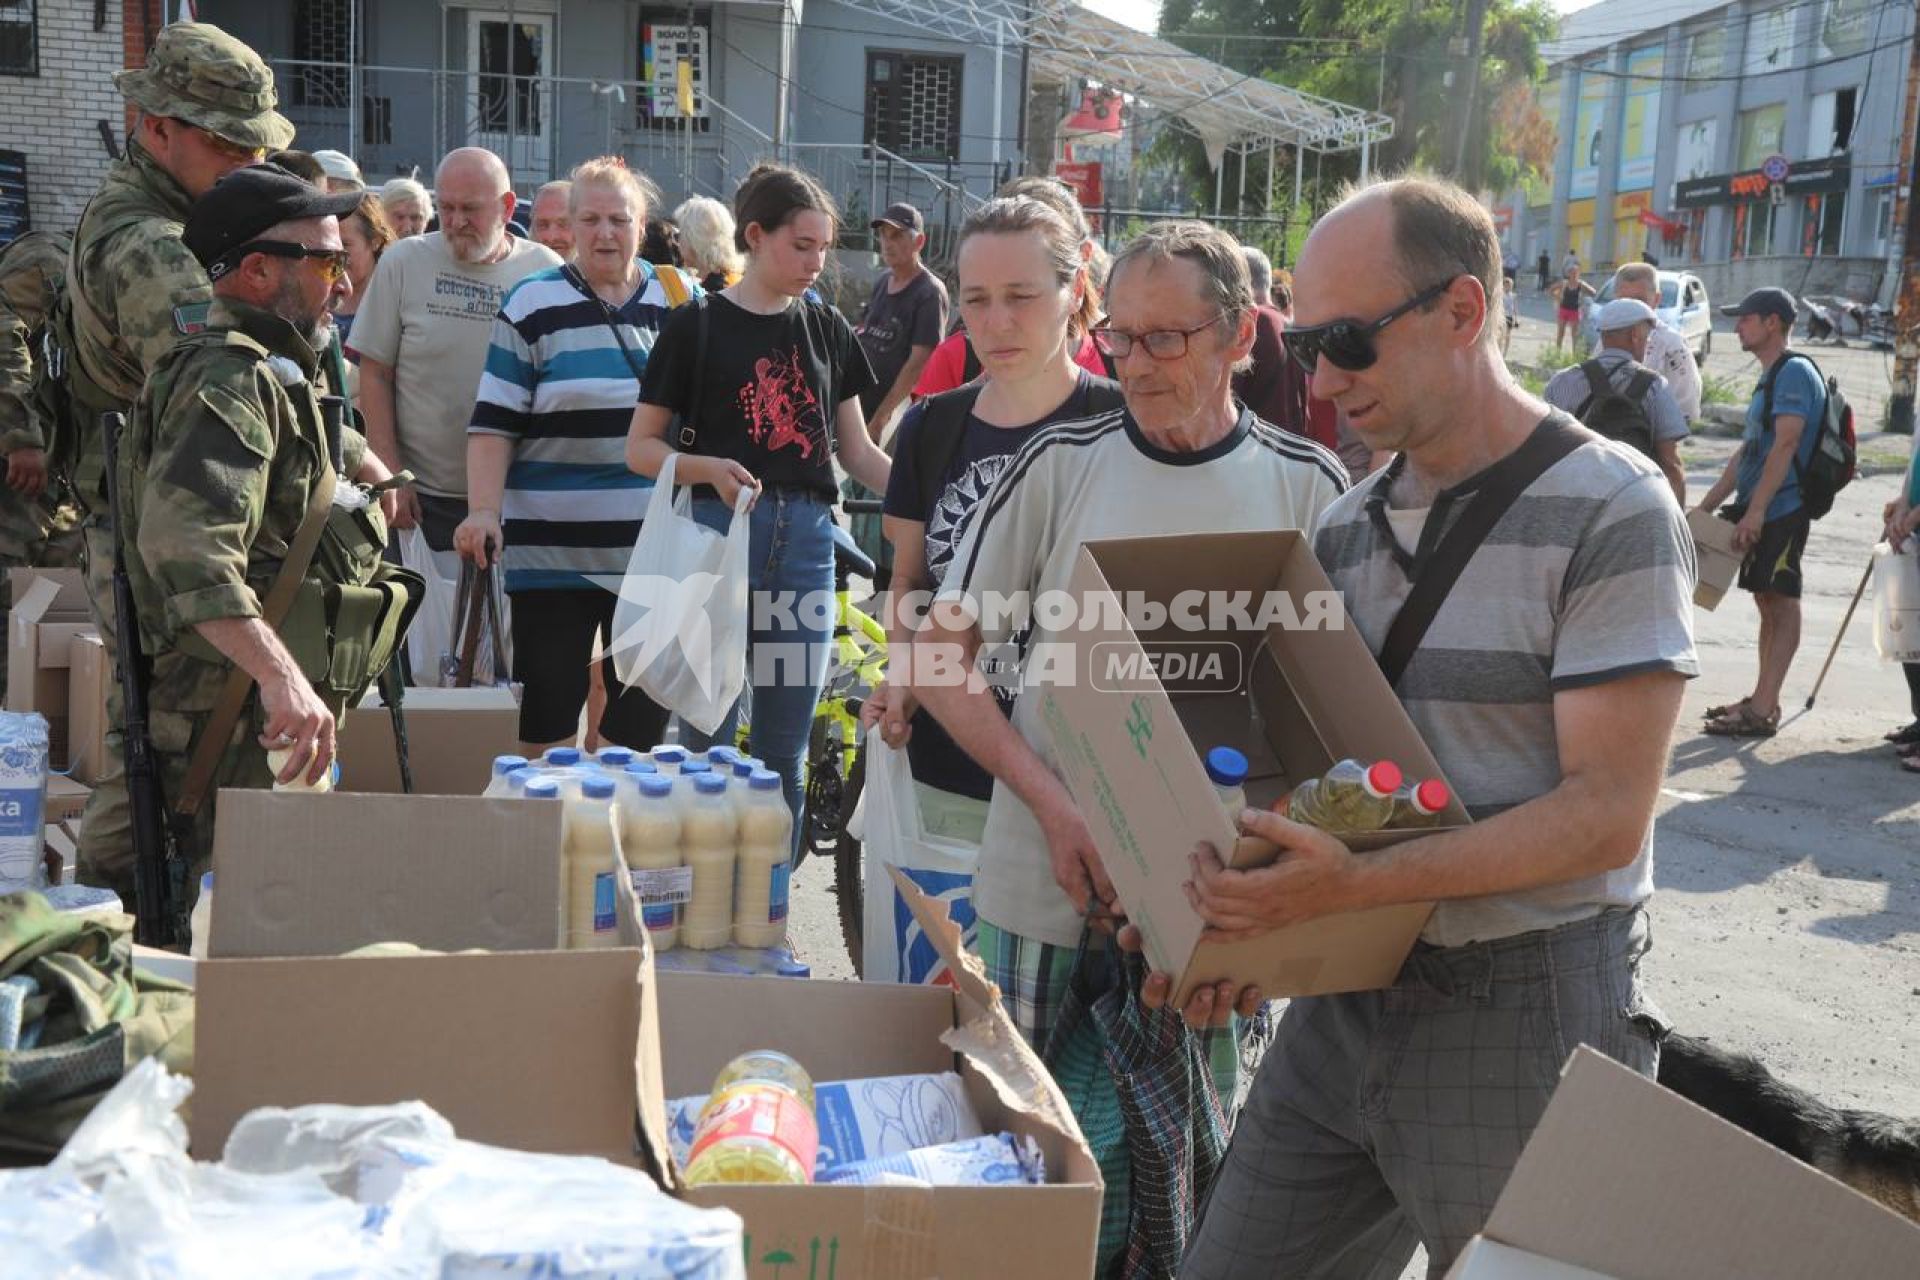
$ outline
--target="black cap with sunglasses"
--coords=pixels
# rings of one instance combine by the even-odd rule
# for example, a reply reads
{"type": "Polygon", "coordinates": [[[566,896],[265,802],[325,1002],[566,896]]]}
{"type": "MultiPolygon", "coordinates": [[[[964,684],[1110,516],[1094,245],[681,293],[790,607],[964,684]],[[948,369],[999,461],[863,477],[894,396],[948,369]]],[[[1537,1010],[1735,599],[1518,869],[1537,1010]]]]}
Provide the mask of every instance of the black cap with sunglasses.
{"type": "Polygon", "coordinates": [[[274,164],[247,166],[227,174],[194,203],[183,226],[182,241],[208,272],[210,280],[218,280],[234,268],[248,253],[259,252],[284,257],[321,257],[343,262],[343,251],[310,249],[288,242],[256,238],[283,222],[332,216],[341,218],[354,212],[365,197],[364,191],[328,193],[274,164]]]}

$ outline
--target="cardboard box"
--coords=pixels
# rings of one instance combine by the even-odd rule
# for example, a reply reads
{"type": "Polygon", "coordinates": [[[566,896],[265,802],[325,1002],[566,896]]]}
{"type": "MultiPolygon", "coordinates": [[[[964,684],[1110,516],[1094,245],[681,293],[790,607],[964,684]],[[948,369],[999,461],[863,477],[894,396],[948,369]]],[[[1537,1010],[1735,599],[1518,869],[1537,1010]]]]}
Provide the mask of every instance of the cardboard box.
{"type": "Polygon", "coordinates": [[[1853,1190],[1583,1045],[1568,1059],[1560,1084],[1477,1240],[1455,1262],[1448,1280],[1502,1280],[1508,1276],[1618,1277],[1622,1280],[1699,1280],[1703,1277],[1846,1277],[1850,1280],[1907,1280],[1920,1273],[1920,1228],[1853,1190]]]}
{"type": "Polygon", "coordinates": [[[564,943],[563,806],[556,802],[449,797],[333,794],[226,788],[219,795],[213,851],[215,882],[209,955],[220,957],[334,956],[376,942],[403,941],[434,950],[528,951],[560,948],[564,943]]]}
{"type": "Polygon", "coordinates": [[[80,782],[92,785],[103,776],[107,763],[107,699],[110,682],[114,679],[114,666],[108,659],[103,640],[96,631],[90,630],[73,638],[69,643],[68,750],[69,774],[80,782]]]}
{"type": "Polygon", "coordinates": [[[328,1103],[379,1105],[418,1099],[442,1113],[464,1138],[527,1150],[592,1155],[643,1168],[671,1184],[652,957],[616,840],[618,948],[576,951],[510,949],[524,942],[552,948],[560,934],[559,841],[563,808],[543,802],[234,791],[223,794],[216,829],[212,957],[191,968],[196,1002],[195,1094],[189,1132],[196,1157],[217,1159],[236,1119],[255,1107],[328,1103]],[[321,953],[376,941],[408,941],[434,950],[492,946],[498,953],[351,957],[321,953]],[[314,950],[307,956],[234,959],[235,947],[273,945],[314,950]],[[384,872],[373,853],[396,864],[384,872]]]}
{"type": "Polygon", "coordinates": [[[78,820],[82,816],[91,788],[64,775],[51,775],[48,780],[43,811],[46,822],[50,825],[78,820]]]}
{"type": "MultiPolygon", "coordinates": [[[[1232,867],[1264,866],[1277,855],[1271,844],[1238,835],[1200,761],[1206,747],[1231,745],[1249,756],[1248,802],[1264,808],[1293,785],[1347,757],[1394,760],[1412,778],[1440,777],[1441,771],[1354,628],[1301,532],[1279,531],[1094,541],[1083,545],[1068,589],[1087,626],[1070,634],[1073,680],[1058,679],[1022,696],[1041,696],[1061,773],[1085,817],[1122,904],[1142,932],[1152,965],[1178,977],[1176,1000],[1184,1001],[1197,985],[1226,978],[1256,985],[1271,998],[1381,988],[1391,983],[1431,912],[1431,903],[1386,907],[1322,918],[1240,943],[1202,942],[1203,923],[1185,898],[1189,851],[1201,839],[1227,851],[1232,867]],[[1238,626],[1229,614],[1222,629],[1136,633],[1119,606],[1131,596],[1169,606],[1186,592],[1240,594],[1254,620],[1271,593],[1283,593],[1302,626],[1275,619],[1264,631],[1238,626]],[[1171,673],[1183,663],[1191,678],[1170,691],[1155,670],[1171,673]]],[[[1350,839],[1355,851],[1370,851],[1430,832],[1388,830],[1350,839]]],[[[1448,827],[1468,821],[1457,799],[1444,814],[1448,827]]]]}
{"type": "Polygon", "coordinates": [[[927,1189],[847,1186],[708,1186],[684,1191],[693,1204],[729,1207],[745,1220],[749,1280],[919,1280],[934,1277],[993,1277],[997,1280],[1055,1280],[1092,1275],[1102,1193],[1100,1176],[1062,1094],[1007,1018],[977,959],[963,950],[957,929],[938,906],[896,874],[901,891],[954,974],[953,987],[852,983],[664,972],[659,975],[662,1062],[668,1098],[705,1094],[727,1060],[749,1049],[773,1048],[797,1058],[816,1081],[958,1070],[987,1132],[1006,1131],[1033,1138],[1044,1152],[1050,1185],[927,1189]]]}
{"type": "Polygon", "coordinates": [[[78,569],[10,569],[11,604],[9,616],[7,710],[38,712],[48,720],[53,768],[64,769],[68,764],[69,644],[79,634],[94,632],[83,577],[78,569]]]}
{"type": "MultiPolygon", "coordinates": [[[[518,751],[518,708],[507,688],[408,688],[403,704],[415,793],[427,795],[478,795],[487,786],[494,757],[518,751]]],[[[402,790],[390,711],[371,693],[366,701],[346,712],[337,745],[343,791],[398,793],[402,790]]]]}
{"type": "Polygon", "coordinates": [[[1685,515],[1695,544],[1698,575],[1693,602],[1700,608],[1710,611],[1716,609],[1726,591],[1734,586],[1744,555],[1733,547],[1735,524],[1691,508],[1685,515]]]}

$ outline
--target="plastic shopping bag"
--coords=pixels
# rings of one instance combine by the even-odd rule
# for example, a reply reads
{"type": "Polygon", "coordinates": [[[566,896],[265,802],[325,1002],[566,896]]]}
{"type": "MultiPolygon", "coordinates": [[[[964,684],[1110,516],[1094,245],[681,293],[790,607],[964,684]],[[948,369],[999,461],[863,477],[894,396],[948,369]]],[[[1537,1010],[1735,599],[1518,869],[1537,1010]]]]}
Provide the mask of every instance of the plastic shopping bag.
{"type": "Polygon", "coordinates": [[[705,735],[717,730],[744,686],[748,620],[748,559],[751,527],[746,512],[755,493],[743,487],[726,535],[709,529],[692,519],[690,491],[674,493],[676,454],[669,454],[657,479],[618,594],[610,643],[616,675],[626,687],[637,687],[705,735]]]}
{"type": "Polygon", "coordinates": [[[946,965],[919,925],[886,869],[895,866],[924,894],[944,903],[968,948],[973,945],[977,929],[971,889],[981,850],[974,844],[929,834],[925,829],[906,752],[886,746],[877,725],[868,731],[865,754],[864,810],[864,894],[862,980],[919,984],[949,981],[946,965]]]}
{"type": "Polygon", "coordinates": [[[398,531],[398,545],[402,566],[420,575],[426,584],[423,600],[407,633],[406,644],[413,684],[439,686],[441,658],[451,647],[453,633],[456,583],[440,574],[435,558],[418,526],[398,531]]]}
{"type": "Polygon", "coordinates": [[[1875,624],[1874,637],[1877,650],[1884,660],[1894,662],[1920,662],[1920,536],[1910,536],[1898,552],[1883,542],[1874,549],[1875,624]]]}

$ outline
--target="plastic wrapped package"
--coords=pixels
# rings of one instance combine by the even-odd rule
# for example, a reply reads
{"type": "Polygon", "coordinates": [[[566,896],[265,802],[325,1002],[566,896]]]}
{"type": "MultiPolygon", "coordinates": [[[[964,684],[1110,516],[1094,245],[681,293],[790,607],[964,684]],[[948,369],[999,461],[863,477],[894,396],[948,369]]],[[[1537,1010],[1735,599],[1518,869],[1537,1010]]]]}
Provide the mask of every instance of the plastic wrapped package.
{"type": "Polygon", "coordinates": [[[44,834],[44,806],[49,764],[49,731],[47,721],[37,712],[0,711],[0,893],[42,889],[48,884],[42,854],[44,834]]]}
{"type": "MultiPolygon", "coordinates": [[[[815,1084],[815,1109],[821,1143],[816,1178],[840,1166],[977,1137],[983,1133],[961,1080],[955,1072],[873,1078],[815,1084]]],[[[676,1160],[685,1165],[705,1095],[668,1101],[669,1145],[676,1160]]]]}
{"type": "Polygon", "coordinates": [[[845,1165],[819,1177],[824,1184],[936,1186],[993,1186],[1017,1184],[1041,1185],[1045,1183],[1044,1157],[1032,1140],[999,1133],[845,1165]]]}

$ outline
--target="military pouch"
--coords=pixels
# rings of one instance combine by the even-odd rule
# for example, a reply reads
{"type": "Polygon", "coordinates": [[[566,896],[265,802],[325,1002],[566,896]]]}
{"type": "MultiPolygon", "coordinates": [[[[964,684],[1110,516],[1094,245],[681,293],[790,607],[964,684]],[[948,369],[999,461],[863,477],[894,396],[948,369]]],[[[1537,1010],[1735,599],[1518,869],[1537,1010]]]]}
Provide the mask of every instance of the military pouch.
{"type": "Polygon", "coordinates": [[[342,707],[357,698],[392,659],[425,592],[425,582],[409,571],[391,566],[367,585],[326,583],[310,579],[302,583],[280,628],[279,636],[311,685],[331,707],[342,707]]]}

